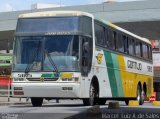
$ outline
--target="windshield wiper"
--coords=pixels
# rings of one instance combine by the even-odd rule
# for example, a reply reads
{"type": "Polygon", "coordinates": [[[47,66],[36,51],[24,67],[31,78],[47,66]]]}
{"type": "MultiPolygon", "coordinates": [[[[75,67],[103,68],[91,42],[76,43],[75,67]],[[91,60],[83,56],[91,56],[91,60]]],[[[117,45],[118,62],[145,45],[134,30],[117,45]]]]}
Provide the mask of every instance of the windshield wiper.
{"type": "Polygon", "coordinates": [[[35,61],[35,60],[38,55],[40,47],[40,40],[39,40],[37,49],[35,49],[31,58],[32,61],[29,62],[32,62],[28,64],[25,70],[25,73],[28,73],[30,71],[32,64],[33,66],[33,61],[35,61]]]}
{"type": "MultiPolygon", "coordinates": [[[[33,64],[34,63],[29,63],[26,68],[25,71],[25,73],[28,73],[29,72],[31,67],[33,64]]],[[[31,60],[33,60],[29,62],[33,62],[35,60],[36,56],[36,54],[37,50],[34,50],[31,60]]]]}
{"type": "Polygon", "coordinates": [[[51,57],[51,56],[46,49],[45,51],[44,49],[45,54],[46,53],[49,60],[49,61],[55,70],[57,74],[58,73],[59,75],[59,71],[56,65],[51,57]]]}

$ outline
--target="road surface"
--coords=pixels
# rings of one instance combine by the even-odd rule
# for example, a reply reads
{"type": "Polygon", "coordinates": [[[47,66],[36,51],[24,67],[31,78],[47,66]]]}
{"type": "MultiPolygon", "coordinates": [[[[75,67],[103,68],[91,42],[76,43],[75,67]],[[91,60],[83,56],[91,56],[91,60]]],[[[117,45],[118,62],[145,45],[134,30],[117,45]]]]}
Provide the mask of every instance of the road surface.
{"type": "Polygon", "coordinates": [[[160,117],[160,107],[153,107],[151,103],[146,102],[143,106],[133,107],[129,107],[124,104],[124,102],[120,102],[120,108],[118,109],[108,109],[108,100],[105,106],[100,106],[100,108],[101,114],[89,115],[89,117],[86,113],[89,108],[92,108],[89,106],[83,106],[83,104],[81,100],[60,100],[60,103],[56,103],[56,102],[57,101],[53,100],[48,102],[46,101],[44,105],[41,107],[32,107],[32,105],[30,104],[20,104],[16,105],[0,106],[0,119],[65,119],[63,118],[72,119],[78,119],[85,118],[89,119],[96,118],[94,119],[104,118],[102,119],[111,118],[115,118],[113,119],[119,118],[128,119],[132,118],[139,119],[145,118],[152,119],[159,119],[160,117]]]}

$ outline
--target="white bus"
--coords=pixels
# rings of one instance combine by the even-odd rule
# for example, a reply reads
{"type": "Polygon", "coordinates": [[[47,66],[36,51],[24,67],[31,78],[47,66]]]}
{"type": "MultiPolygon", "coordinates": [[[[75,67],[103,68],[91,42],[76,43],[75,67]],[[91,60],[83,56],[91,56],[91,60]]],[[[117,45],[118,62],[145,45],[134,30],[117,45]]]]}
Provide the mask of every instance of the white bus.
{"type": "Polygon", "coordinates": [[[23,14],[19,16],[16,29],[15,36],[13,59],[13,64],[12,75],[13,81],[12,88],[14,97],[30,97],[33,106],[41,106],[43,102],[43,99],[82,99],[84,104],[84,105],[105,104],[107,99],[121,100],[126,102],[127,105],[130,100],[138,100],[140,105],[143,104],[145,97],[148,97],[152,95],[153,87],[153,73],[152,62],[151,45],[149,40],[140,37],[108,22],[97,19],[92,15],[88,13],[76,11],[49,11],[47,12],[42,12],[23,14]]]}

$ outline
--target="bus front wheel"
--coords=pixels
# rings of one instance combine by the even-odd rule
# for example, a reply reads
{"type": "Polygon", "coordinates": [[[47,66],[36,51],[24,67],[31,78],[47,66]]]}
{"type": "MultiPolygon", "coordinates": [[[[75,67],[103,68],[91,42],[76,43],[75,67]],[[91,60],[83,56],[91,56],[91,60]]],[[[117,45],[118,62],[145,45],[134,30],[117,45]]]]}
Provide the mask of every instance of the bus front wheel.
{"type": "Polygon", "coordinates": [[[99,106],[100,105],[105,105],[105,104],[107,100],[108,99],[103,98],[99,98],[97,102],[99,106]]]}
{"type": "Polygon", "coordinates": [[[31,101],[32,105],[35,107],[41,107],[43,102],[43,98],[34,97],[34,99],[32,96],[31,101]]]}
{"type": "Polygon", "coordinates": [[[95,104],[96,90],[94,85],[92,84],[94,83],[91,83],[89,93],[89,98],[87,98],[83,99],[83,104],[86,106],[93,106],[95,104]]]}

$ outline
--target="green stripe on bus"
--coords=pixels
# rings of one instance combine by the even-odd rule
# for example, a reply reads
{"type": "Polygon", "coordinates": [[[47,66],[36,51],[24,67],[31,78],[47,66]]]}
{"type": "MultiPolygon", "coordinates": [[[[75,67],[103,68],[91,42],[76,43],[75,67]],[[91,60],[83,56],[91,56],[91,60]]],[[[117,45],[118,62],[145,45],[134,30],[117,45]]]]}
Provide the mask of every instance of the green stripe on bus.
{"type": "Polygon", "coordinates": [[[116,97],[118,95],[117,88],[116,80],[115,75],[113,64],[113,60],[111,54],[108,52],[106,52],[104,51],[105,58],[108,71],[108,75],[111,89],[112,95],[114,97],[116,97]]]}
{"type": "Polygon", "coordinates": [[[56,73],[52,73],[50,74],[42,74],[41,77],[46,78],[55,78],[60,76],[56,73]]]}
{"type": "Polygon", "coordinates": [[[46,78],[53,78],[54,76],[54,74],[42,74],[41,77],[46,78]]]}
{"type": "Polygon", "coordinates": [[[111,53],[113,54],[111,54],[112,58],[114,71],[116,81],[117,87],[117,91],[118,95],[116,96],[123,97],[124,96],[122,82],[119,68],[118,55],[116,54],[111,53]]]}

